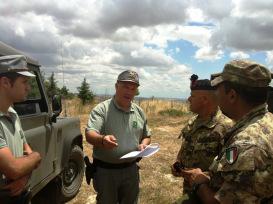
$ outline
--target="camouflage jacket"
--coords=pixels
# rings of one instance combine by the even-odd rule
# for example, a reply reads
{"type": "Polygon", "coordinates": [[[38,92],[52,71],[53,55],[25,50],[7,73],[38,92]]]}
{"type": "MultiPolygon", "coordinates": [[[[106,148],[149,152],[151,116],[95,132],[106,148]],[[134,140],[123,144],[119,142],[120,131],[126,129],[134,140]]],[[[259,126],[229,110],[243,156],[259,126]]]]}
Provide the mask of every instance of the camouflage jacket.
{"type": "Polygon", "coordinates": [[[210,168],[211,180],[210,186],[217,191],[215,197],[217,199],[221,202],[230,203],[260,203],[273,195],[273,119],[273,115],[267,111],[266,105],[264,104],[254,109],[245,116],[232,127],[225,136],[225,143],[219,155],[215,159],[210,168]]]}
{"type": "Polygon", "coordinates": [[[222,113],[219,109],[216,114],[212,116],[210,120],[206,121],[202,121],[196,116],[189,120],[188,124],[183,128],[179,137],[182,137],[182,143],[181,147],[177,156],[177,160],[181,162],[188,168],[200,168],[204,171],[208,171],[210,165],[215,157],[218,153],[222,146],[223,142],[223,137],[229,127],[230,128],[232,125],[232,121],[228,118],[222,114],[222,113]]]}

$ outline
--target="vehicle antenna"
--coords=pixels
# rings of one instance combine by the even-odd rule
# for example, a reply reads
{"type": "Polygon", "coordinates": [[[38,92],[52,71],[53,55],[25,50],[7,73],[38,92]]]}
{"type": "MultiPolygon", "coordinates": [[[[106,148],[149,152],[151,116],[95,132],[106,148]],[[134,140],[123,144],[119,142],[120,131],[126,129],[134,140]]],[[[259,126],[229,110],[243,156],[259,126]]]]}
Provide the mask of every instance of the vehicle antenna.
{"type": "MultiPolygon", "coordinates": [[[[61,60],[62,74],[62,78],[63,90],[65,88],[64,75],[63,60],[63,43],[61,40],[61,60]]],[[[66,103],[66,99],[64,98],[63,97],[64,101],[63,99],[64,111],[64,116],[67,117],[67,112],[66,103]]]]}

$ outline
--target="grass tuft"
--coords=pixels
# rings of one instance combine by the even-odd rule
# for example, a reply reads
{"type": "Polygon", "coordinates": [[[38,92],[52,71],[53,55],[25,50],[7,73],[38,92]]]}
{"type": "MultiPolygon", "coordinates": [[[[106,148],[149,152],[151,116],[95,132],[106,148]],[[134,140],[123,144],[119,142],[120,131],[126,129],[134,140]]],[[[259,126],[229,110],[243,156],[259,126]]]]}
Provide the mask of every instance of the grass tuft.
{"type": "Polygon", "coordinates": [[[183,115],[188,114],[188,112],[186,112],[179,110],[171,108],[170,109],[164,110],[159,111],[159,114],[163,116],[178,117],[185,116],[183,115]]]}

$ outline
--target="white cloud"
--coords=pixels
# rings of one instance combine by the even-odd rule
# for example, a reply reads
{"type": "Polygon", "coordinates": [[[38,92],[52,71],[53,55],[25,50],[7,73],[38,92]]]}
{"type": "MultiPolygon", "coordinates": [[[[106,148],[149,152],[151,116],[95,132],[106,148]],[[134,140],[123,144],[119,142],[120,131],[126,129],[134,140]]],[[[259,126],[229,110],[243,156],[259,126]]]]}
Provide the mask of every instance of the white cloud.
{"type": "Polygon", "coordinates": [[[188,21],[193,22],[203,22],[205,20],[203,15],[203,11],[201,9],[192,7],[189,7],[186,11],[186,13],[188,17],[188,21]]]}
{"type": "Polygon", "coordinates": [[[232,1],[230,0],[216,0],[218,1],[212,0],[192,0],[192,2],[193,6],[202,10],[203,15],[206,20],[211,21],[217,22],[218,21],[229,16],[231,11],[233,7],[234,6],[232,1]]]}
{"type": "Polygon", "coordinates": [[[58,80],[62,81],[62,71],[64,71],[65,82],[69,89],[76,91],[76,87],[80,85],[82,80],[85,76],[95,90],[102,93],[114,91],[114,85],[117,75],[124,69],[133,69],[139,72],[142,80],[141,93],[146,96],[152,95],[173,96],[180,97],[182,92],[187,93],[188,79],[191,72],[191,60],[196,59],[200,63],[204,61],[211,63],[222,58],[227,50],[236,50],[229,54],[231,58],[235,57],[248,58],[248,53],[258,50],[267,51],[267,63],[272,65],[273,35],[273,0],[240,0],[236,1],[224,0],[175,0],[171,1],[161,0],[103,0],[99,1],[91,0],[84,2],[77,0],[66,1],[60,0],[56,2],[48,1],[23,0],[6,1],[0,0],[0,26],[1,40],[39,60],[47,74],[54,71],[58,80]],[[185,40],[190,46],[183,48],[185,40]],[[187,53],[191,53],[188,59],[184,60],[187,53]]]}
{"type": "Polygon", "coordinates": [[[273,13],[273,0],[269,0],[255,1],[253,0],[249,1],[243,0],[238,1],[233,1],[234,7],[230,15],[220,21],[219,22],[219,28],[213,35],[211,39],[211,43],[214,47],[233,48],[240,50],[264,51],[273,49],[273,16],[268,13],[273,13]]]}
{"type": "Polygon", "coordinates": [[[215,50],[210,47],[204,47],[200,49],[195,53],[195,58],[200,61],[206,60],[211,61],[217,60],[221,58],[223,54],[223,51],[219,50],[215,50]]]}
{"type": "Polygon", "coordinates": [[[17,36],[24,37],[25,35],[24,29],[22,27],[18,27],[15,29],[15,33],[17,36]]]}
{"type": "Polygon", "coordinates": [[[153,1],[147,0],[138,1],[126,0],[104,0],[103,3],[104,4],[101,11],[102,14],[98,20],[99,24],[102,25],[104,30],[109,30],[113,31],[121,27],[129,27],[133,26],[148,27],[163,24],[181,23],[181,22],[185,21],[186,16],[185,14],[185,10],[187,7],[188,0],[174,0],[170,1],[160,0],[153,1]]]}
{"type": "Polygon", "coordinates": [[[269,51],[267,52],[266,53],[266,62],[272,70],[273,67],[273,51],[269,51]]]}
{"type": "Polygon", "coordinates": [[[238,52],[234,52],[230,53],[230,57],[236,59],[245,59],[250,57],[248,54],[241,51],[236,51],[238,52]]]}

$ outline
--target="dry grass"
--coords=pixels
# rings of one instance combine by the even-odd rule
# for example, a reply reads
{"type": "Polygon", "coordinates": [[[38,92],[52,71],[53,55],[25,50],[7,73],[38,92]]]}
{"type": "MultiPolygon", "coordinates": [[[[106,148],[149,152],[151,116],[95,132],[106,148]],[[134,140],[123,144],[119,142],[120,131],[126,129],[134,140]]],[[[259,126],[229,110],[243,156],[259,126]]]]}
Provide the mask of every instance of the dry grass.
{"type": "Polygon", "coordinates": [[[166,100],[150,99],[146,99],[144,100],[136,101],[142,108],[148,117],[152,117],[158,115],[159,112],[165,110],[170,109],[174,109],[178,110],[182,112],[188,112],[188,106],[186,102],[175,100],[166,100]]]}
{"type": "MultiPolygon", "coordinates": [[[[146,100],[140,102],[140,106],[148,113],[148,122],[152,131],[152,142],[160,143],[160,151],[151,157],[142,159],[139,164],[140,168],[140,174],[141,178],[140,185],[140,190],[139,203],[142,204],[163,204],[174,203],[182,195],[182,179],[173,177],[170,171],[170,166],[174,161],[181,144],[177,137],[181,129],[190,116],[189,114],[182,117],[176,117],[160,116],[158,112],[165,109],[172,108],[184,111],[188,111],[186,103],[181,102],[157,100],[146,100]]],[[[88,115],[91,109],[94,105],[81,106],[78,100],[71,101],[67,101],[67,115],[80,117],[82,132],[83,134],[88,119],[88,115]]],[[[69,202],[69,204],[95,204],[95,192],[92,186],[88,186],[84,180],[79,193],[76,198],[69,202]]],[[[84,139],[84,150],[85,154],[91,157],[92,147],[84,139]]]]}

